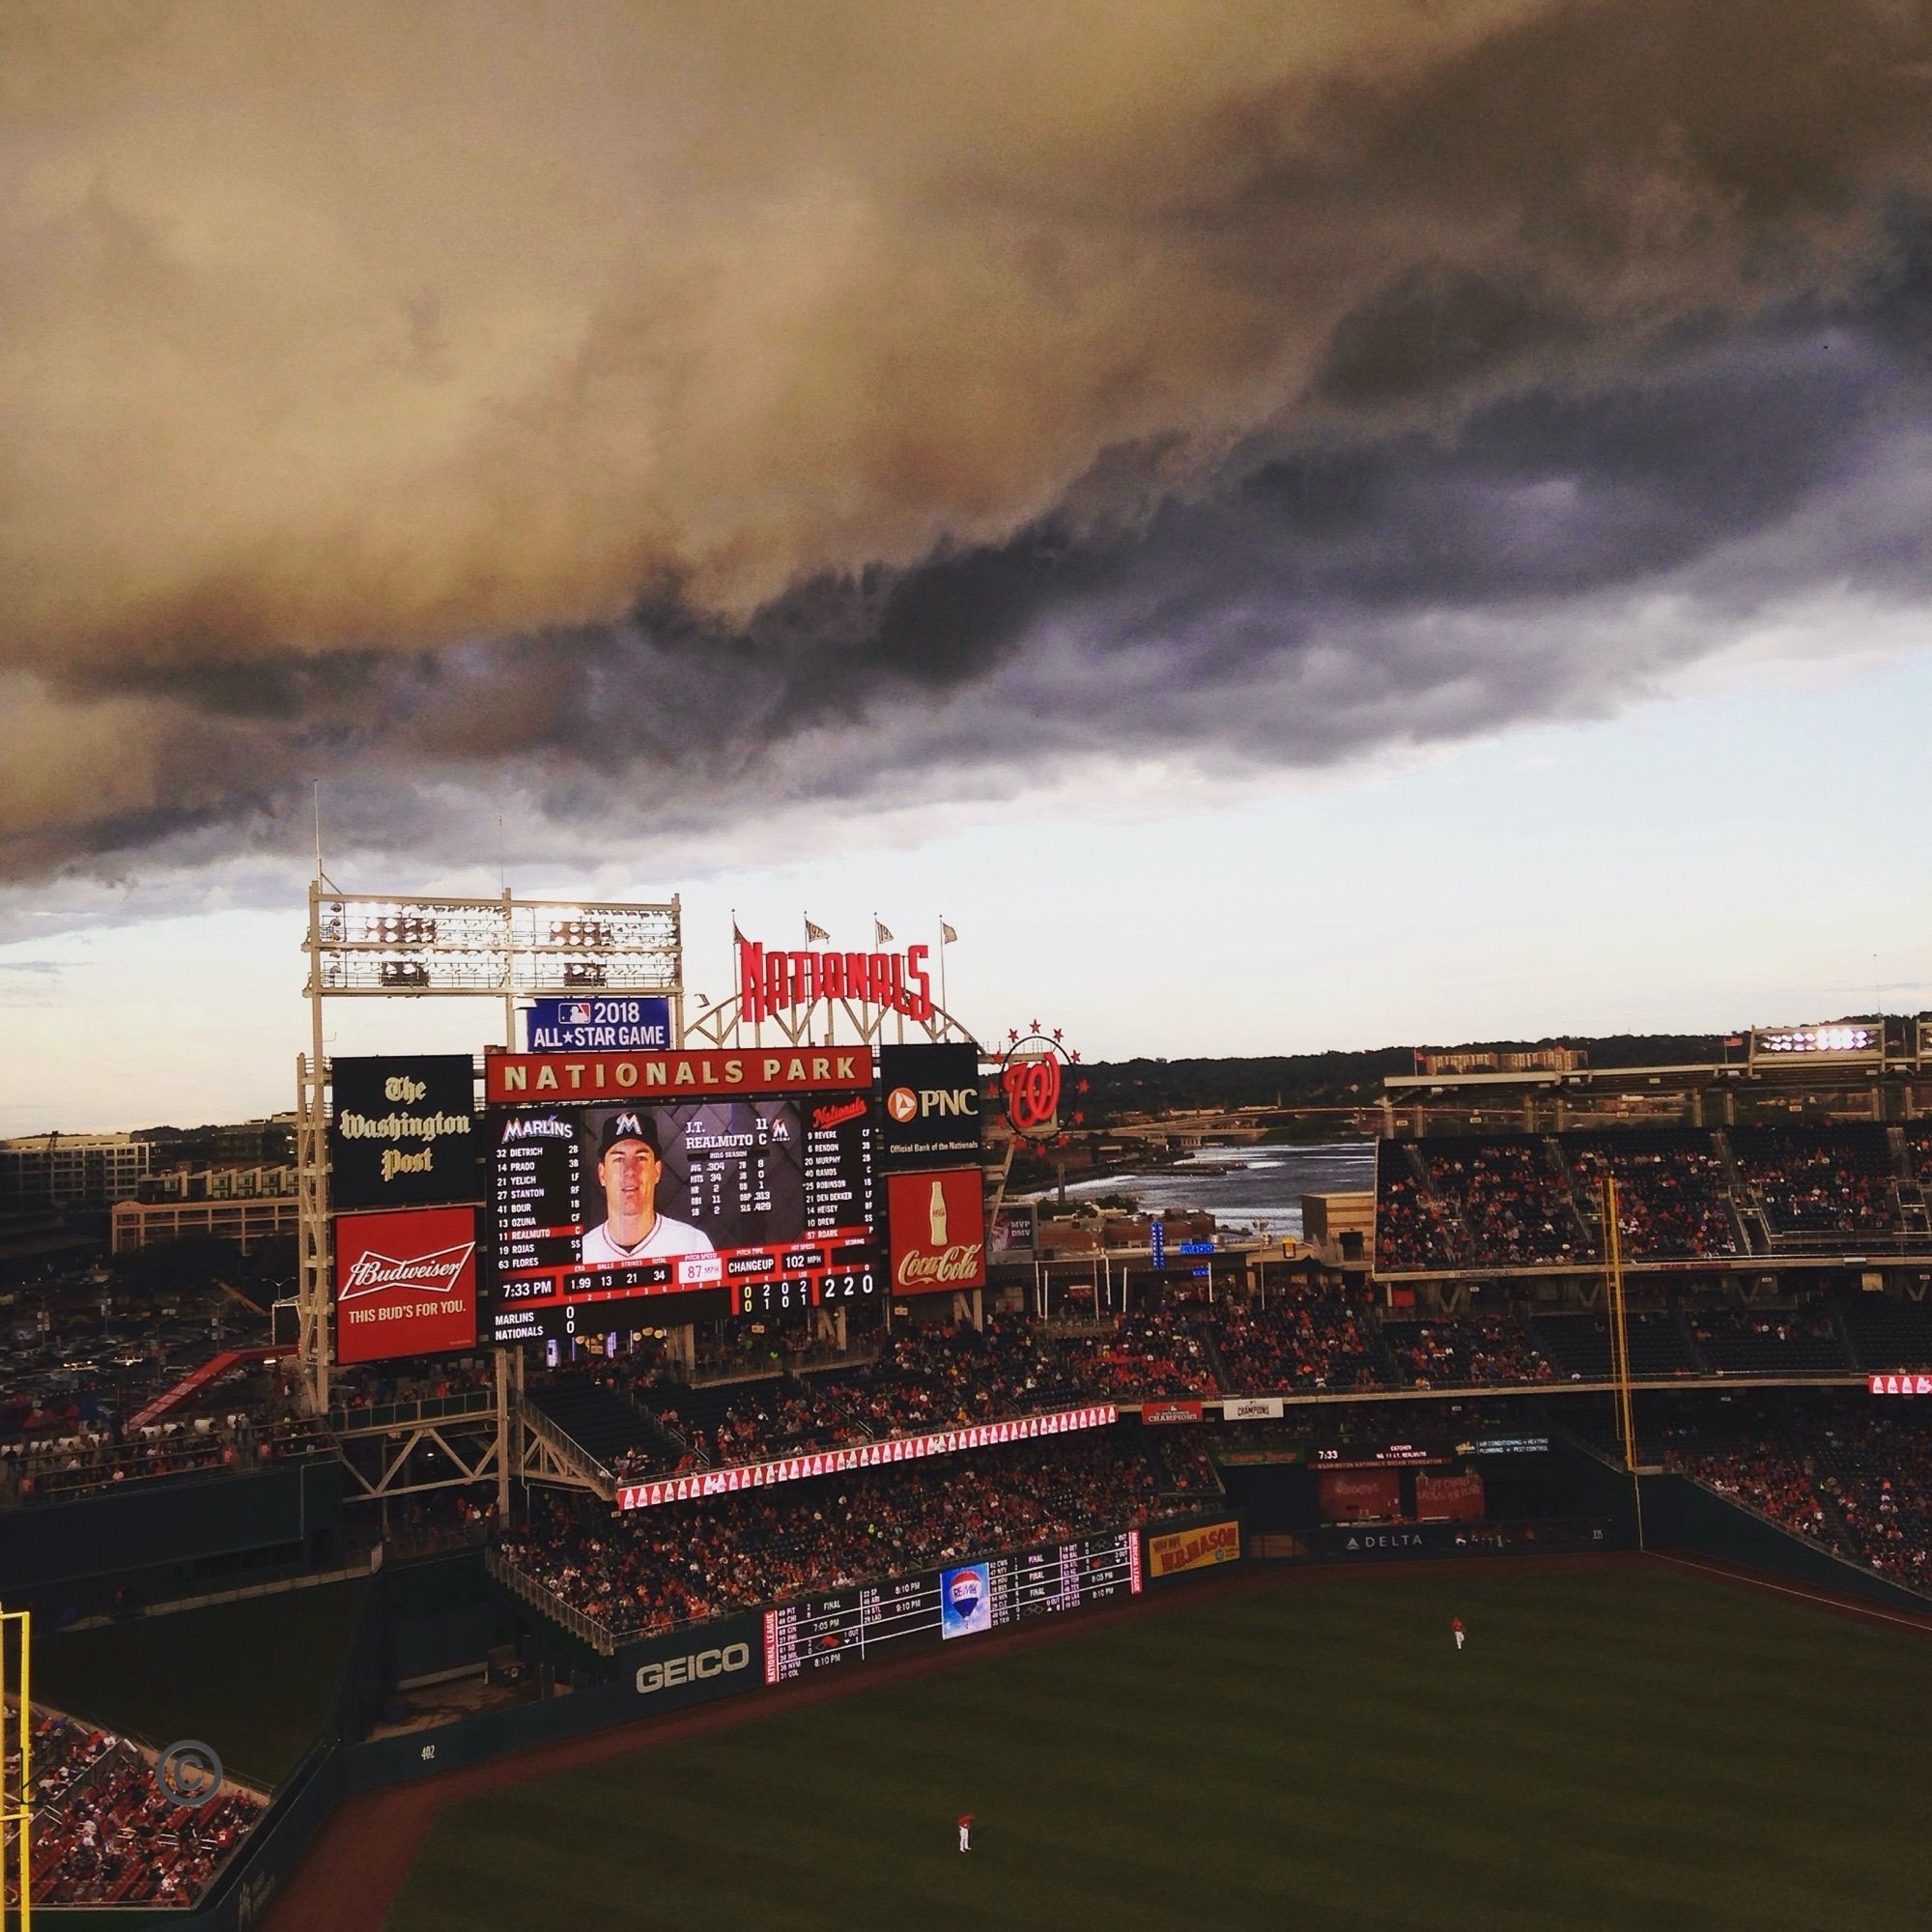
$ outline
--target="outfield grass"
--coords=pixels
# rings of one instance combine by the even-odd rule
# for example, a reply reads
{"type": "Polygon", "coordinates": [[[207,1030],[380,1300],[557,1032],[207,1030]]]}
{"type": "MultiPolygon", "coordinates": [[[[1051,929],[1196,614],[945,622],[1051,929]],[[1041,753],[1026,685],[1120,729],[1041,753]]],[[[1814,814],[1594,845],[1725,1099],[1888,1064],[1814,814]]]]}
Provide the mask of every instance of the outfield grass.
{"type": "Polygon", "coordinates": [[[314,1741],[327,1717],[369,1584],[357,1579],[83,1631],[35,1634],[33,1693],[35,1700],[161,1746],[188,1737],[211,1744],[234,1775],[268,1787],[279,1781],[314,1741]]]}
{"type": "Polygon", "coordinates": [[[1932,1640],[1658,1567],[1587,1569],[1545,1567],[1286,1577],[1253,1593],[1167,1609],[1006,1656],[949,1659],[950,1667],[475,1799],[444,1811],[386,1922],[388,1932],[480,1932],[547,1926],[614,1928],[1052,1927],[1378,1928],[1545,1932],[1553,1927],[1918,1932],[1930,1921],[1924,1866],[1932,1640]],[[972,1856],[957,1854],[953,1818],[978,1815],[972,1856]],[[1454,1653],[1450,1615],[1468,1624],[1469,1648],[1454,1653]]]}

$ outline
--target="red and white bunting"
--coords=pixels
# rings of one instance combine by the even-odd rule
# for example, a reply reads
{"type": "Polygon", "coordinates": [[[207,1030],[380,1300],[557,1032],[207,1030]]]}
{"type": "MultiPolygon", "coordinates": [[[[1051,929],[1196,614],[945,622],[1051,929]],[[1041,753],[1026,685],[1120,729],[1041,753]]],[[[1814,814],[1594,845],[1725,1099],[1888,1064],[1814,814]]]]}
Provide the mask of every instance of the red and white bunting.
{"type": "Polygon", "coordinates": [[[1906,1396],[1932,1396],[1932,1376],[1925,1373],[1890,1373],[1869,1375],[1868,1379],[1868,1393],[1872,1395],[1906,1396]]]}
{"type": "Polygon", "coordinates": [[[729,1493],[748,1489],[867,1467],[1112,1425],[1120,1414],[1115,1404],[1099,1404],[963,1429],[913,1436],[622,1486],[615,1492],[618,1509],[628,1510],[729,1493]]]}

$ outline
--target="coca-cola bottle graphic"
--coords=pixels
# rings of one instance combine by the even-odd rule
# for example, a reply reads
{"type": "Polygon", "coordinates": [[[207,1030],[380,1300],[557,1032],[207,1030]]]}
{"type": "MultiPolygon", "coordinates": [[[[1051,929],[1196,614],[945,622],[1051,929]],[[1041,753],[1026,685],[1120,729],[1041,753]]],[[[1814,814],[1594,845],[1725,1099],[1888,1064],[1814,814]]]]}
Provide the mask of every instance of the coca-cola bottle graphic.
{"type": "Polygon", "coordinates": [[[932,1182],[929,1208],[929,1226],[931,1244],[936,1249],[945,1249],[948,1244],[948,1215],[943,1184],[938,1179],[932,1182]]]}

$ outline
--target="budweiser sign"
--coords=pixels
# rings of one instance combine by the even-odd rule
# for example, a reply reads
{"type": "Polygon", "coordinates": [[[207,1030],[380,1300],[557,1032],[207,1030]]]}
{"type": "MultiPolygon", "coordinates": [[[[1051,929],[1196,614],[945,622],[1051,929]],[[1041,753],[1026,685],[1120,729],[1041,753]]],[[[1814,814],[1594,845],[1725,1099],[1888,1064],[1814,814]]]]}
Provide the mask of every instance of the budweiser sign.
{"type": "Polygon", "coordinates": [[[884,1008],[917,1021],[930,1021],[935,1012],[926,962],[930,948],[913,944],[901,952],[768,951],[761,943],[738,938],[740,1019],[755,1023],[795,1008],[834,999],[884,1008]]]}
{"type": "Polygon", "coordinates": [[[892,1273],[895,1291],[905,1294],[968,1291],[985,1283],[984,1211],[980,1169],[971,1168],[889,1175],[887,1180],[892,1273]]]}
{"type": "Polygon", "coordinates": [[[341,1279],[337,1296],[338,1304],[359,1296],[399,1288],[447,1293],[454,1292],[474,1252],[474,1240],[431,1254],[404,1259],[367,1252],[351,1264],[341,1279]]]}
{"type": "Polygon", "coordinates": [[[337,1360],[355,1362],[469,1348],[475,1343],[475,1213],[471,1208],[454,1208],[338,1216],[334,1219],[337,1360]]]}

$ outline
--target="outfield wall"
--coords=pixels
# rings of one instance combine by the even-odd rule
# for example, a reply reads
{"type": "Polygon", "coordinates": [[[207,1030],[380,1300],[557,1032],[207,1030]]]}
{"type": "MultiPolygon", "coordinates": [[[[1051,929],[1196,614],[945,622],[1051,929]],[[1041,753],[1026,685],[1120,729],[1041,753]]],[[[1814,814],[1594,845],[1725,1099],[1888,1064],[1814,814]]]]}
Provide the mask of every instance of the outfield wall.
{"type": "Polygon", "coordinates": [[[1701,1554],[1719,1561],[1769,1572],[1793,1581],[1927,1615],[1932,1613],[1932,1599],[1863,1568],[1732,1502],[1705,1485],[1677,1473],[1655,1473],[1641,1477],[1646,1547],[1658,1549],[1701,1554]]]}
{"type": "MultiPolygon", "coordinates": [[[[867,1599],[888,1604],[902,1587],[944,1592],[944,1578],[1003,1564],[1017,1582],[1054,1577],[1067,1548],[1125,1539],[1132,1562],[1122,1583],[1087,1598],[1096,1607],[1239,1563],[1245,1549],[1238,1515],[1225,1508],[1210,1515],[1168,1519],[1105,1537],[1000,1552],[852,1591],[807,1598],[640,1639],[617,1651],[614,1680],[383,1739],[349,1743],[382,1691],[384,1657],[397,1651],[384,1634],[387,1612],[461,1606],[461,1587],[436,1588],[426,1577],[406,1587],[407,1571],[380,1574],[336,1693],[333,1735],[323,1739],[285,1780],[254,1833],[196,1912],[43,1907],[40,1915],[71,1932],[138,1932],[164,1925],[172,1932],[250,1932],[339,1802],[350,1794],[419,1778],[721,1699],[766,1690],[773,1619],[796,1612],[822,1629],[829,1607],[867,1599]],[[1159,1574],[1149,1574],[1157,1550],[1159,1574]]],[[[867,1643],[846,1642],[839,1661],[850,1663],[925,1653],[950,1641],[936,1627],[867,1643]]],[[[1034,1609],[1016,1609],[1001,1626],[1013,1629],[1061,1610],[1041,1597],[1034,1609]]],[[[522,1616],[530,1608],[520,1599],[505,1598],[504,1605],[522,1616]]],[[[960,1654],[973,1654],[970,1631],[960,1654]]]]}

